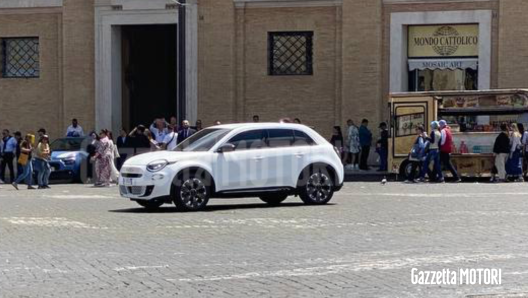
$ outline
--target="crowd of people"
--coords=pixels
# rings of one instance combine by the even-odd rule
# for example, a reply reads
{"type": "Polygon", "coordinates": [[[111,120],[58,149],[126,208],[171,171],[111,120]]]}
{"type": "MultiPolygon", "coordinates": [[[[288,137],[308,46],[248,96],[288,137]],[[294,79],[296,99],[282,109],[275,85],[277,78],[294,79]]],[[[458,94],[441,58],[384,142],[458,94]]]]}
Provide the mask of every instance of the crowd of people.
{"type": "MultiPolygon", "coordinates": [[[[352,119],[348,119],[347,126],[346,137],[344,136],[340,126],[334,126],[333,133],[330,139],[330,143],[340,150],[343,163],[348,170],[361,170],[365,171],[370,170],[368,163],[373,139],[373,135],[369,127],[369,123],[368,119],[363,119],[359,128],[352,119]]],[[[389,134],[387,124],[383,122],[378,125],[379,131],[379,137],[375,144],[375,151],[379,157],[379,167],[378,171],[383,172],[387,171],[388,167],[388,152],[389,134]]]]}
{"type": "MultiPolygon", "coordinates": [[[[175,117],[171,117],[169,122],[162,118],[156,119],[148,128],[140,124],[129,132],[123,129],[115,142],[111,131],[103,129],[97,133],[93,131],[86,136],[84,130],[79,124],[77,119],[72,119],[72,124],[66,128],[65,138],[82,138],[87,137],[88,142],[85,149],[88,154],[87,173],[87,183],[94,182],[94,186],[101,187],[106,187],[118,182],[119,169],[126,159],[128,154],[120,154],[120,149],[133,149],[133,153],[160,150],[172,150],[181,142],[203,128],[201,120],[196,121],[195,126],[191,126],[188,120],[183,120],[179,126],[175,117]]],[[[46,129],[40,128],[37,136],[29,133],[22,139],[22,133],[17,131],[12,135],[8,129],[3,130],[0,142],[0,183],[11,183],[14,188],[18,190],[21,183],[26,184],[28,189],[35,189],[33,184],[36,177],[38,189],[49,189],[49,179],[51,172],[50,162],[51,152],[49,141],[49,137],[46,133],[46,129]]],[[[219,125],[221,121],[215,121],[214,125],[219,125]]]]}
{"type": "MultiPolygon", "coordinates": [[[[89,156],[87,179],[93,180],[95,186],[105,187],[118,182],[119,170],[131,151],[122,150],[126,148],[133,149],[132,154],[149,151],[172,150],[181,142],[203,128],[202,121],[198,119],[193,127],[187,119],[177,124],[176,116],[168,120],[161,118],[155,119],[149,127],[138,125],[128,132],[123,128],[115,142],[111,131],[104,129],[98,133],[90,131],[86,150],[89,156]]],[[[22,139],[22,133],[17,131],[12,136],[9,130],[3,130],[0,142],[0,183],[9,181],[17,190],[20,183],[25,182],[29,189],[33,189],[33,179],[35,173],[38,189],[48,189],[51,170],[49,162],[51,154],[49,139],[45,128],[40,128],[37,136],[28,133],[22,139]],[[8,169],[10,176],[5,175],[8,169]]],[[[416,127],[416,139],[409,155],[410,170],[407,174],[406,182],[425,182],[427,176],[429,181],[444,182],[443,168],[449,171],[456,182],[461,180],[451,161],[453,142],[452,131],[445,120],[431,122],[429,135],[423,126],[416,127]],[[432,162],[433,170],[429,170],[432,162]]],[[[518,181],[523,181],[524,176],[526,148],[528,147],[528,133],[521,124],[503,125],[494,145],[495,164],[491,181],[505,181],[511,176],[518,181]]],[[[340,150],[343,164],[347,170],[369,170],[368,164],[373,138],[368,119],[363,119],[359,127],[350,118],[347,122],[346,137],[339,126],[334,126],[330,143],[340,150]]],[[[387,172],[389,133],[387,124],[383,122],[379,124],[379,137],[375,144],[375,151],[378,155],[379,171],[387,172]]],[[[84,131],[76,119],[72,119],[72,123],[66,130],[65,137],[85,137],[84,131]]],[[[302,124],[300,119],[281,118],[279,122],[302,124]]],[[[260,122],[260,117],[254,114],[252,122],[260,122]]],[[[222,124],[217,120],[212,125],[222,124]]]]}
{"type": "MultiPolygon", "coordinates": [[[[427,175],[430,182],[446,182],[442,170],[443,168],[449,171],[455,182],[461,182],[460,177],[451,161],[451,156],[453,145],[452,131],[445,120],[434,121],[430,123],[431,132],[428,134],[423,126],[417,126],[415,130],[417,136],[413,146],[409,155],[409,159],[411,163],[411,169],[406,178],[406,182],[425,182],[425,176],[427,175]],[[432,162],[433,170],[429,170],[432,162]]],[[[495,140],[493,147],[493,153],[495,157],[492,172],[491,182],[506,182],[509,177],[519,182],[524,181],[524,172],[526,159],[524,158],[528,144],[528,131],[525,131],[523,125],[514,123],[508,125],[504,123],[500,126],[501,132],[495,140]]]]}

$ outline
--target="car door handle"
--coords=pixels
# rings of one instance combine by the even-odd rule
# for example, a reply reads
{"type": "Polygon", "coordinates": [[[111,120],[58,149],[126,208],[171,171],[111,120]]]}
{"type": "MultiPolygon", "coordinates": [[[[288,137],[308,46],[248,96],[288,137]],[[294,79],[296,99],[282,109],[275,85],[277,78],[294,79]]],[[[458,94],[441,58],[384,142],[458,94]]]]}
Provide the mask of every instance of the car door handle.
{"type": "Polygon", "coordinates": [[[294,154],[296,155],[294,156],[301,158],[299,157],[303,157],[305,154],[306,153],[299,152],[294,154]]]}
{"type": "Polygon", "coordinates": [[[253,158],[254,160],[259,161],[265,158],[262,156],[257,156],[253,158]]]}

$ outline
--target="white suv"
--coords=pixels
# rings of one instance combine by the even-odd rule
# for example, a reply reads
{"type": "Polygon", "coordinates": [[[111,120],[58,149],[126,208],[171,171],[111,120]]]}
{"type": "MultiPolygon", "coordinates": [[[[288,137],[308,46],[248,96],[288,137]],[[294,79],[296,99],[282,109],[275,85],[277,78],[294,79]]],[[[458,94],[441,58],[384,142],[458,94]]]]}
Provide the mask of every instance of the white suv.
{"type": "Polygon", "coordinates": [[[122,167],[119,184],[121,196],[129,198],[145,208],[156,208],[165,203],[174,203],[181,210],[191,211],[203,209],[211,198],[258,197],[268,204],[278,205],[290,195],[298,195],[307,204],[326,204],[341,187],[344,179],[344,171],[339,154],[334,147],[316,132],[304,125],[275,123],[247,123],[243,124],[221,125],[201,130],[184,141],[173,151],[159,151],[137,155],[127,160],[122,167]]]}

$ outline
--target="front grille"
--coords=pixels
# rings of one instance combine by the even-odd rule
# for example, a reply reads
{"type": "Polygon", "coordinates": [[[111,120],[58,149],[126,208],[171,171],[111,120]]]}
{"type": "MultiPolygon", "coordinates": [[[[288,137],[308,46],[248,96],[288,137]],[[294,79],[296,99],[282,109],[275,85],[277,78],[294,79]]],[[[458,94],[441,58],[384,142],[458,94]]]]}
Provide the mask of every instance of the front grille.
{"type": "Polygon", "coordinates": [[[142,177],[142,174],[138,174],[126,173],[122,173],[121,176],[125,178],[138,178],[142,177]]]}
{"type": "Polygon", "coordinates": [[[121,195],[127,195],[127,194],[136,196],[147,197],[151,195],[153,191],[154,187],[154,185],[146,186],[125,186],[121,185],[119,186],[121,195]]]}
{"type": "Polygon", "coordinates": [[[145,186],[132,186],[127,188],[130,194],[137,196],[143,195],[145,191],[145,186]]]}

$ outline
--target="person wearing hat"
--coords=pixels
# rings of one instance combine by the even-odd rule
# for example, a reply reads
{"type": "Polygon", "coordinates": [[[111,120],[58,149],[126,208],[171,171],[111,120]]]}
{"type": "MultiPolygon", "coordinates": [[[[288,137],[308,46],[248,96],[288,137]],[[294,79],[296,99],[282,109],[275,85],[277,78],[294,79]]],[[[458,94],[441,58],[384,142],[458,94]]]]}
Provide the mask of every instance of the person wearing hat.
{"type": "Polygon", "coordinates": [[[51,154],[49,143],[49,135],[42,135],[36,149],[35,154],[35,170],[37,173],[38,189],[45,189],[50,188],[48,184],[49,184],[49,177],[51,173],[51,169],[49,163],[50,154],[51,154]]]}
{"type": "Polygon", "coordinates": [[[431,132],[427,140],[429,144],[428,152],[427,154],[421,170],[419,182],[425,182],[425,174],[429,171],[429,167],[431,160],[435,166],[433,167],[434,171],[433,174],[429,176],[430,181],[435,181],[442,183],[444,182],[444,178],[441,169],[439,150],[439,146],[441,139],[441,134],[439,130],[439,123],[436,121],[432,121],[430,125],[431,132]]]}
{"type": "Polygon", "coordinates": [[[389,133],[387,128],[387,124],[385,122],[381,122],[379,126],[380,132],[380,139],[377,141],[376,146],[376,150],[379,155],[380,161],[379,171],[383,171],[384,172],[388,170],[387,160],[388,156],[388,147],[389,133]]]}

